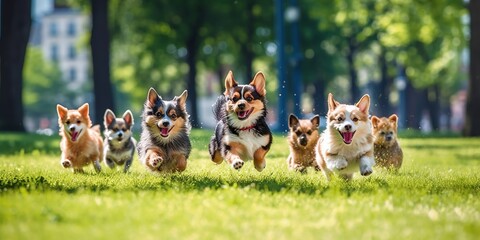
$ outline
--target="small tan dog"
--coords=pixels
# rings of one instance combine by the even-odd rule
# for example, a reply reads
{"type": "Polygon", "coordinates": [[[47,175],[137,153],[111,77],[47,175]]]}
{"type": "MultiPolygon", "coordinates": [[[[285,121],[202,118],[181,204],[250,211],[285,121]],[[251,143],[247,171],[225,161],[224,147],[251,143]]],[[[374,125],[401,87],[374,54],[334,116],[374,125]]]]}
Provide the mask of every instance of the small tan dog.
{"type": "Polygon", "coordinates": [[[370,99],[369,95],[365,95],[354,105],[341,104],[335,100],[330,92],[328,98],[328,103],[327,124],[326,128],[317,144],[317,162],[327,178],[329,180],[333,172],[346,180],[350,180],[355,172],[359,171],[362,176],[369,176],[373,171],[374,162],[372,126],[369,116],[370,99]]]}
{"type": "Polygon", "coordinates": [[[89,115],[89,106],[87,102],[78,109],[70,110],[57,103],[58,121],[62,138],[60,143],[60,147],[62,152],[61,157],[61,163],[64,168],[73,168],[74,173],[83,173],[83,167],[93,162],[96,173],[101,171],[100,161],[103,160],[103,140],[100,133],[100,128],[98,124],[92,127],[92,125],[89,115]]]}
{"type": "Polygon", "coordinates": [[[373,132],[375,140],[374,143],[374,152],[375,160],[378,166],[390,169],[398,170],[401,166],[403,161],[403,153],[397,139],[397,127],[398,119],[397,115],[394,114],[387,118],[384,117],[380,118],[373,115],[371,119],[373,127],[373,132]]]}
{"type": "Polygon", "coordinates": [[[320,122],[320,118],[317,114],[310,119],[298,119],[295,115],[291,114],[289,117],[289,134],[288,141],[290,148],[290,154],[287,159],[289,169],[301,172],[302,173],[306,173],[308,167],[313,167],[316,171],[320,170],[315,159],[316,158],[315,147],[320,136],[318,129],[320,122]]]}

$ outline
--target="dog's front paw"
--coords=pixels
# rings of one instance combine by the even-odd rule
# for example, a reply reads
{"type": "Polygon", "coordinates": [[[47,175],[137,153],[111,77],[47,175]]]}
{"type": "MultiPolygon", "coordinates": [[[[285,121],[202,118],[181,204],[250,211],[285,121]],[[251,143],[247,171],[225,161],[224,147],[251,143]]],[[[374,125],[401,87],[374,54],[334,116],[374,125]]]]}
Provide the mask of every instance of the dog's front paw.
{"type": "Polygon", "coordinates": [[[162,157],[153,155],[153,156],[150,157],[149,162],[152,167],[156,168],[161,167],[159,166],[163,163],[164,159],[162,157]]]}
{"type": "Polygon", "coordinates": [[[335,164],[335,169],[339,170],[343,170],[343,169],[347,168],[348,164],[348,162],[344,159],[340,159],[336,161],[335,164]]]}
{"type": "Polygon", "coordinates": [[[64,168],[68,168],[72,167],[72,164],[70,160],[65,160],[61,162],[61,163],[64,168]]]}
{"type": "Polygon", "coordinates": [[[239,159],[234,161],[233,161],[231,165],[232,165],[232,166],[235,170],[239,170],[243,167],[244,163],[245,162],[239,159]]]}
{"type": "Polygon", "coordinates": [[[373,173],[373,171],[371,166],[364,164],[366,165],[360,165],[360,172],[362,176],[367,176],[373,173]]]}

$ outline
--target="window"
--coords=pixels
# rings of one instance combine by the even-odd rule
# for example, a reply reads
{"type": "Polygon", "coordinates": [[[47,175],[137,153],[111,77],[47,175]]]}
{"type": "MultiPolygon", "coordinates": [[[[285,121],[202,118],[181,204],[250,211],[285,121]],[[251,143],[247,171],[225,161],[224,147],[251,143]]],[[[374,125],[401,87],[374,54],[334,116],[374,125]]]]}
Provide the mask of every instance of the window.
{"type": "Polygon", "coordinates": [[[69,79],[71,82],[75,81],[77,76],[77,72],[75,68],[71,68],[69,71],[69,79]]]}
{"type": "Polygon", "coordinates": [[[69,22],[67,26],[67,32],[68,36],[74,37],[76,34],[76,26],[74,22],[69,22]]]}
{"type": "Polygon", "coordinates": [[[52,44],[50,48],[50,60],[54,61],[58,61],[59,56],[58,55],[58,46],[56,44],[52,44]]]}
{"type": "Polygon", "coordinates": [[[75,59],[76,57],[76,49],[74,45],[70,45],[68,49],[68,58],[71,59],[75,59]]]}
{"type": "Polygon", "coordinates": [[[58,28],[57,23],[53,22],[49,24],[49,32],[50,36],[54,37],[58,36],[58,28]]]}

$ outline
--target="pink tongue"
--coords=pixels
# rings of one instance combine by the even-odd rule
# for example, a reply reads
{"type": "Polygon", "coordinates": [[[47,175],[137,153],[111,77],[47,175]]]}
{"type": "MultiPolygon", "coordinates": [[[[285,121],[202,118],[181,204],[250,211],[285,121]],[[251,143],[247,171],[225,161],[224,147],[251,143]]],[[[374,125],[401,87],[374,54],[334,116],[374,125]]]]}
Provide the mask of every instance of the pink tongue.
{"type": "Polygon", "coordinates": [[[75,132],[75,131],[71,133],[72,139],[72,141],[76,141],[78,134],[78,132],[75,132]]]}
{"type": "Polygon", "coordinates": [[[342,136],[345,143],[349,144],[351,143],[353,138],[354,132],[342,132],[342,136]]]}
{"type": "Polygon", "coordinates": [[[161,131],[162,135],[168,135],[168,128],[161,128],[161,131]]]}
{"type": "Polygon", "coordinates": [[[240,111],[238,114],[239,117],[241,118],[245,118],[246,114],[247,116],[247,111],[240,111]]]}

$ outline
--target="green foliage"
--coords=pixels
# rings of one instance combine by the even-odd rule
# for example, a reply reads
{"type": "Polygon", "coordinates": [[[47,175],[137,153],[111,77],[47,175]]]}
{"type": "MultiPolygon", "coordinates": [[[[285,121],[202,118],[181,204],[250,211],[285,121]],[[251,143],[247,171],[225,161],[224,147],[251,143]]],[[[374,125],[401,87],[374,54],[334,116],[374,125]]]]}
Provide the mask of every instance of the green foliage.
{"type": "Polygon", "coordinates": [[[344,182],[336,178],[328,184],[322,174],[311,171],[305,174],[288,171],[285,160],[288,154],[286,139],[276,134],[271,150],[267,156],[267,168],[261,173],[256,172],[251,161],[239,172],[233,170],[225,164],[215,165],[210,161],[207,148],[210,131],[194,130],[192,134],[193,149],[187,169],[183,174],[155,175],[145,171],[136,158],[129,175],[104,168],[101,174],[96,174],[91,166],[86,168],[87,174],[74,174],[62,168],[59,163],[60,151],[52,146],[58,146],[59,137],[11,134],[0,141],[0,236],[6,239],[54,239],[107,238],[130,239],[134,238],[151,239],[155,238],[176,239],[316,239],[322,238],[337,239],[407,239],[411,238],[428,239],[477,239],[480,227],[480,204],[479,200],[480,180],[477,173],[480,158],[479,139],[452,138],[400,139],[404,152],[404,165],[398,174],[377,169],[371,177],[356,176],[352,182],[344,182]],[[46,142],[42,147],[34,142],[46,142]]]}

